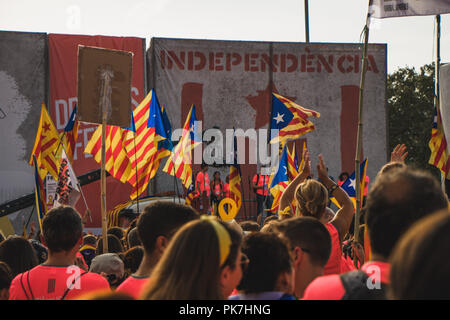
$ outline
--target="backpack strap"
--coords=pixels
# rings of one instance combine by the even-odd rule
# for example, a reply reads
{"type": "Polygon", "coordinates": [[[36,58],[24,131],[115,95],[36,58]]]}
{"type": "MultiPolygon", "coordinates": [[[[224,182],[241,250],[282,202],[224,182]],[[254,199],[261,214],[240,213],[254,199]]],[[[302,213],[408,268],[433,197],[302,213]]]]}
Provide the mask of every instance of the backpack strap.
{"type": "Polygon", "coordinates": [[[34,296],[32,291],[29,279],[29,275],[30,271],[28,271],[27,274],[27,282],[31,297],[32,300],[34,300],[34,296]]]}
{"type": "Polygon", "coordinates": [[[359,270],[341,274],[340,275],[340,279],[345,289],[345,293],[341,300],[385,300],[386,285],[381,282],[381,289],[370,289],[367,285],[367,281],[370,277],[363,271],[359,270]]]}
{"type": "Polygon", "coordinates": [[[73,280],[70,286],[68,286],[60,300],[64,300],[67,295],[72,288],[72,287],[76,282],[78,280],[84,275],[88,273],[88,271],[86,271],[84,272],[77,277],[77,278],[73,280]]]}
{"type": "Polygon", "coordinates": [[[22,273],[20,277],[20,283],[23,291],[25,295],[27,300],[31,300],[30,299],[26,290],[23,283],[23,279],[24,273],[22,273]]]}

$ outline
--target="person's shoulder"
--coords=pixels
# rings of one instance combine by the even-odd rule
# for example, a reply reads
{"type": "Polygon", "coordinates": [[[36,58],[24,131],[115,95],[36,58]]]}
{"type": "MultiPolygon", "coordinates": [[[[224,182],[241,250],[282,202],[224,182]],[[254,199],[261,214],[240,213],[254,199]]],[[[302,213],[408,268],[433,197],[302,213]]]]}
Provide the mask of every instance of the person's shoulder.
{"type": "Polygon", "coordinates": [[[340,276],[338,274],[329,275],[318,277],[312,281],[306,289],[302,300],[340,300],[344,296],[345,292],[340,276]]]}
{"type": "Polygon", "coordinates": [[[109,286],[109,282],[102,276],[99,274],[92,272],[84,272],[86,273],[82,275],[81,279],[85,281],[83,282],[95,283],[99,285],[109,286]]]}

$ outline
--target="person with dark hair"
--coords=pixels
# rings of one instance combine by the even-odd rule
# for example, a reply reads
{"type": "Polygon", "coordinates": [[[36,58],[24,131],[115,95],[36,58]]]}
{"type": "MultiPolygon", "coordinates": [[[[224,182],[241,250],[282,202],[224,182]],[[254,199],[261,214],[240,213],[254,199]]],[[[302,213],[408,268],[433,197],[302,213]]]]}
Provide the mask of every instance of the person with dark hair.
{"type": "Polygon", "coordinates": [[[271,221],[278,221],[279,219],[277,215],[276,214],[268,216],[264,219],[263,224],[264,225],[270,222],[271,221]]]}
{"type": "MultiPolygon", "coordinates": [[[[390,265],[388,259],[394,247],[403,234],[418,220],[448,206],[448,201],[437,180],[427,172],[406,167],[382,174],[377,177],[369,193],[367,202],[366,225],[368,230],[370,245],[372,253],[371,260],[363,265],[360,270],[338,275],[318,278],[312,282],[305,292],[305,299],[385,299],[386,288],[389,284],[390,265]]],[[[355,250],[356,255],[361,250],[355,250]]]]}
{"type": "Polygon", "coordinates": [[[220,177],[220,173],[219,171],[215,171],[213,177],[213,179],[210,184],[211,196],[211,205],[213,206],[214,210],[216,210],[214,214],[218,216],[218,205],[220,201],[224,198],[224,186],[222,181],[220,177]]]}
{"type": "Polygon", "coordinates": [[[339,178],[338,182],[337,183],[338,186],[342,186],[343,183],[348,179],[349,175],[349,173],[347,172],[343,172],[339,175],[338,179],[339,178]]]}
{"type": "Polygon", "coordinates": [[[240,283],[236,288],[242,293],[229,297],[230,300],[296,300],[292,295],[294,288],[293,278],[294,272],[289,249],[285,241],[273,233],[260,233],[256,232],[245,237],[242,246],[242,252],[249,260],[248,265],[243,272],[243,276],[240,283]]]}
{"type": "MultiPolygon", "coordinates": [[[[107,234],[108,248],[108,253],[123,253],[124,249],[122,243],[118,237],[112,234],[107,234]]],[[[96,254],[97,255],[103,254],[103,237],[99,237],[97,241],[96,254]]]]}
{"type": "Polygon", "coordinates": [[[107,234],[111,234],[114,235],[122,242],[123,239],[125,234],[124,230],[120,227],[111,227],[107,230],[107,234]]]}
{"type": "Polygon", "coordinates": [[[131,209],[122,209],[119,213],[118,215],[119,225],[120,228],[129,228],[134,220],[136,219],[138,214],[137,214],[131,209]]]}
{"type": "Polygon", "coordinates": [[[12,236],[0,243],[0,260],[6,263],[10,267],[13,277],[15,277],[19,274],[32,269],[33,268],[38,265],[39,261],[37,256],[33,247],[28,240],[22,237],[16,236],[12,236]]]}
{"type": "Polygon", "coordinates": [[[254,221],[244,221],[239,223],[244,232],[248,233],[257,232],[260,230],[260,227],[258,223],[254,221]]]}
{"type": "Polygon", "coordinates": [[[210,181],[208,173],[208,166],[206,163],[202,163],[200,172],[197,173],[195,183],[195,191],[199,196],[201,205],[200,210],[202,214],[208,214],[209,212],[209,204],[210,190],[211,192],[210,185],[210,181]]]}
{"type": "Polygon", "coordinates": [[[294,291],[297,298],[303,297],[304,292],[307,286],[316,278],[323,275],[325,266],[329,258],[331,251],[331,237],[326,227],[321,222],[314,218],[310,217],[298,217],[285,220],[276,224],[275,229],[279,236],[287,241],[293,259],[294,277],[294,291]]]}
{"type": "Polygon", "coordinates": [[[450,275],[448,271],[450,268],[450,259],[443,257],[450,250],[450,215],[448,210],[443,210],[420,220],[411,227],[402,237],[398,242],[391,255],[389,260],[391,264],[390,277],[391,284],[388,291],[388,297],[392,299],[409,300],[415,299],[426,300],[435,300],[450,299],[450,275]]]}
{"type": "Polygon", "coordinates": [[[150,275],[166,249],[171,239],[178,229],[188,222],[199,218],[199,214],[192,207],[168,201],[159,201],[149,204],[140,216],[137,223],[137,231],[144,250],[144,255],[141,263],[137,271],[130,276],[116,289],[132,295],[135,299],[139,299],[144,285],[148,280],[150,275]]]}
{"type": "Polygon", "coordinates": [[[42,236],[44,245],[48,248],[48,259],[43,263],[24,273],[18,274],[13,280],[10,287],[10,300],[55,300],[74,299],[79,295],[87,292],[99,289],[109,289],[108,281],[103,277],[97,274],[86,272],[74,265],[77,253],[82,243],[82,221],[80,215],[74,208],[67,206],[61,206],[52,209],[45,215],[42,221],[42,236]]]}
{"type": "Polygon", "coordinates": [[[48,251],[46,247],[44,246],[38,241],[34,239],[29,239],[31,240],[28,240],[32,246],[35,252],[38,259],[38,264],[41,264],[47,260],[48,256],[48,251]]]}
{"type": "Polygon", "coordinates": [[[127,240],[128,248],[130,249],[137,246],[141,246],[142,244],[139,238],[138,230],[135,226],[128,234],[127,240]]]}
{"type": "Polygon", "coordinates": [[[231,293],[239,283],[242,277],[241,260],[241,245],[242,235],[228,224],[213,217],[204,216],[202,219],[189,222],[178,230],[153,271],[151,278],[143,292],[142,298],[150,300],[220,300],[228,298],[231,293]]]}
{"type": "Polygon", "coordinates": [[[0,300],[8,300],[9,298],[9,290],[11,283],[13,279],[12,272],[8,265],[4,262],[0,260],[0,300]]]}
{"type": "Polygon", "coordinates": [[[96,255],[96,249],[97,239],[94,235],[90,234],[83,236],[83,243],[79,251],[83,257],[88,267],[89,268],[91,264],[92,260],[96,255]]]}
{"type": "Polygon", "coordinates": [[[127,275],[131,275],[137,271],[142,261],[144,254],[144,252],[143,247],[139,246],[135,246],[127,250],[124,254],[124,265],[125,271],[127,275]]]}

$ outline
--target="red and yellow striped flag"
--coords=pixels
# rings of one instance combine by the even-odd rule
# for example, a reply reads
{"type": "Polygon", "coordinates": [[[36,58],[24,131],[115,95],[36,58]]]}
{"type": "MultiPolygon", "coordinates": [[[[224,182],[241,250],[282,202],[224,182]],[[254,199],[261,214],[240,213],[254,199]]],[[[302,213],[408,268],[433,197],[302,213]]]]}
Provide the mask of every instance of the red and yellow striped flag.
{"type": "Polygon", "coordinates": [[[433,125],[432,130],[431,138],[429,142],[429,146],[431,153],[429,163],[439,169],[444,177],[449,178],[450,168],[450,161],[448,161],[448,156],[447,144],[442,125],[440,112],[439,112],[438,108],[435,108],[435,113],[433,125]]]}
{"type": "Polygon", "coordinates": [[[58,180],[59,162],[56,155],[54,154],[60,143],[59,135],[47,111],[45,104],[41,103],[41,114],[35,141],[31,157],[28,164],[33,165],[33,154],[36,158],[37,165],[39,169],[39,174],[42,180],[49,173],[56,180],[58,180]]]}
{"type": "Polygon", "coordinates": [[[158,143],[165,139],[164,127],[162,123],[161,114],[161,108],[153,89],[136,108],[133,112],[133,118],[136,132],[129,131],[126,140],[124,144],[130,160],[132,171],[127,181],[137,189],[134,193],[130,195],[130,199],[135,199],[146,190],[149,182],[155,175],[162,157],[168,156],[170,152],[158,152],[158,143]]]}
{"type": "Polygon", "coordinates": [[[66,125],[61,139],[65,149],[67,157],[69,158],[70,163],[73,163],[76,144],[78,136],[79,123],[76,118],[77,108],[76,104],[71,115],[67,124],[66,125]]]}
{"type": "Polygon", "coordinates": [[[184,124],[182,137],[174,149],[166,163],[163,171],[171,175],[178,177],[186,188],[189,188],[192,182],[192,150],[201,143],[201,139],[197,136],[196,125],[195,107],[194,104],[191,108],[184,124]]]}
{"type": "MultiPolygon", "coordinates": [[[[129,178],[131,171],[131,165],[127,155],[127,153],[123,145],[123,141],[128,131],[117,126],[106,125],[105,153],[105,170],[109,172],[113,177],[124,183],[129,178]]],[[[100,164],[101,160],[102,130],[102,125],[99,125],[86,146],[84,153],[93,154],[95,160],[100,164]]]]}

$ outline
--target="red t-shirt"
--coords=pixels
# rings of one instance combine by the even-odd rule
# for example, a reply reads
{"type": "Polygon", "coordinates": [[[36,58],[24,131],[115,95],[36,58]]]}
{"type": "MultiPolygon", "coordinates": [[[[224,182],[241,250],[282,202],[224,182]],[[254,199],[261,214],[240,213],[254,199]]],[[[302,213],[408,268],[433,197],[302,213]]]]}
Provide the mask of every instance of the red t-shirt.
{"type": "Polygon", "coordinates": [[[116,291],[118,292],[122,292],[126,293],[130,295],[137,300],[141,298],[141,296],[143,289],[149,278],[150,277],[139,277],[132,275],[131,275],[117,287],[116,291]]]}
{"type": "Polygon", "coordinates": [[[200,171],[197,175],[196,179],[195,188],[199,193],[201,196],[204,190],[205,191],[206,191],[208,197],[210,194],[210,184],[208,172],[204,173],[200,171]]]}
{"type": "Polygon", "coordinates": [[[255,175],[253,179],[253,183],[257,185],[255,186],[263,186],[265,187],[263,188],[257,189],[256,193],[260,195],[267,196],[269,191],[268,189],[269,189],[268,183],[270,178],[268,175],[255,175]],[[263,189],[264,189],[264,193],[263,194],[263,189]]]}
{"type": "Polygon", "coordinates": [[[76,266],[51,266],[39,265],[27,272],[21,273],[14,278],[9,289],[9,300],[60,300],[69,287],[70,289],[65,297],[65,300],[71,300],[83,294],[101,289],[110,289],[109,283],[105,278],[98,274],[89,272],[85,273],[85,271],[76,266]]]}
{"type": "Polygon", "coordinates": [[[224,185],[224,193],[226,198],[230,198],[230,192],[229,185],[228,183],[224,185]]]}
{"type": "MultiPolygon", "coordinates": [[[[340,300],[345,294],[345,290],[339,275],[330,275],[326,276],[319,277],[312,281],[306,289],[303,296],[302,300],[340,300]]],[[[370,276],[374,276],[375,270],[379,270],[380,280],[381,283],[389,284],[390,264],[382,262],[375,261],[371,261],[364,264],[360,269],[365,272],[370,276]]]]}
{"type": "Polygon", "coordinates": [[[324,268],[324,275],[337,274],[341,274],[342,252],[341,247],[339,239],[339,235],[337,230],[332,223],[326,223],[325,226],[329,232],[331,239],[332,245],[330,257],[327,263],[324,268]]]}

